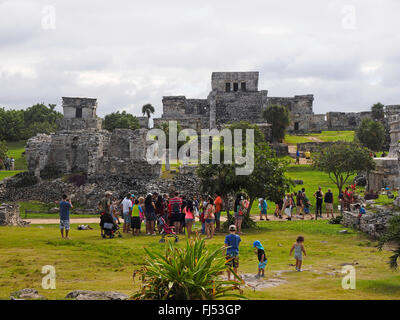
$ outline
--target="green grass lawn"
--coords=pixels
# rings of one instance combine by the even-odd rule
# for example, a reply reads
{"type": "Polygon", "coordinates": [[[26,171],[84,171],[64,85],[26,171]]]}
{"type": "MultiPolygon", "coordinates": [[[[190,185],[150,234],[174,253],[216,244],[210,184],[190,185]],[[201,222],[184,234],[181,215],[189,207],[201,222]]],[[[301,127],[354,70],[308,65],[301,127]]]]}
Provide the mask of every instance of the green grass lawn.
{"type": "Polygon", "coordinates": [[[15,170],[13,171],[0,171],[0,181],[8,177],[14,176],[15,175],[21,172],[24,172],[21,170],[15,170]]]}
{"type": "Polygon", "coordinates": [[[15,160],[15,169],[18,170],[26,170],[27,168],[26,160],[25,155],[22,154],[25,152],[26,141],[21,141],[17,142],[7,142],[8,151],[7,154],[9,158],[13,157],[15,160]]]}
{"type": "MultiPolygon", "coordinates": [[[[391,271],[386,263],[391,253],[386,251],[380,252],[366,236],[352,230],[344,235],[337,233],[343,228],[338,225],[330,225],[323,221],[296,221],[292,222],[259,222],[259,229],[246,232],[240,245],[240,263],[239,272],[256,274],[257,270],[257,259],[253,251],[252,244],[255,240],[260,240],[266,249],[268,260],[265,278],[276,278],[275,271],[284,270],[293,270],[292,264],[294,260],[289,254],[289,249],[299,234],[305,236],[305,246],[308,254],[304,261],[304,269],[310,271],[284,273],[280,277],[288,282],[277,287],[255,291],[246,288],[244,295],[251,299],[342,299],[346,300],[359,299],[400,299],[400,273],[391,271]],[[339,272],[345,263],[356,263],[356,290],[344,290],[341,286],[342,276],[339,272]]],[[[76,230],[76,225],[72,225],[71,240],[60,240],[58,225],[34,225],[27,227],[0,227],[0,299],[8,299],[10,292],[24,288],[36,288],[40,293],[51,299],[63,299],[67,293],[73,290],[111,290],[130,294],[138,287],[138,283],[132,284],[132,272],[142,266],[145,260],[144,247],[156,252],[163,252],[164,245],[158,243],[159,236],[141,236],[134,238],[130,235],[110,240],[104,240],[99,237],[99,225],[93,224],[95,230],[81,231],[76,230]],[[41,271],[44,265],[53,265],[56,269],[56,290],[41,289],[42,276],[41,271]]],[[[211,248],[222,247],[225,234],[219,234],[211,240],[207,240],[207,245],[211,248]]],[[[181,241],[178,246],[183,246],[185,241],[181,241]]]]}
{"type": "Polygon", "coordinates": [[[325,142],[344,141],[350,142],[354,140],[355,131],[323,131],[320,133],[315,133],[303,135],[286,135],[284,141],[288,144],[294,144],[312,142],[311,138],[309,137],[314,137],[319,139],[320,140],[325,142]]]}

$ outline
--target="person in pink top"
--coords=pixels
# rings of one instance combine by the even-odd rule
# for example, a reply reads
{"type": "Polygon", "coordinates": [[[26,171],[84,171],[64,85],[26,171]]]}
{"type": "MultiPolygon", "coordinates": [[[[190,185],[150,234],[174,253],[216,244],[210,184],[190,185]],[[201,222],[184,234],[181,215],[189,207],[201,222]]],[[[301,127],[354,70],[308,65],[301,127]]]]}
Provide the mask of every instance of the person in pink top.
{"type": "Polygon", "coordinates": [[[193,202],[190,200],[188,200],[183,212],[185,215],[185,223],[188,236],[189,239],[191,236],[191,234],[192,226],[195,220],[193,202]]]}

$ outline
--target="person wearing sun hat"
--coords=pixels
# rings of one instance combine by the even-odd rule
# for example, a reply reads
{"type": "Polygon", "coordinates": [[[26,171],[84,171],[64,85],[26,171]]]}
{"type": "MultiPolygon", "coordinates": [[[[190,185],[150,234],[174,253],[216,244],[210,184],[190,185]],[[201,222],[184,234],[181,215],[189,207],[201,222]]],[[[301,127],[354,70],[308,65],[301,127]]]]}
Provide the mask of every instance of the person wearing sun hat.
{"type": "Polygon", "coordinates": [[[268,261],[266,257],[264,248],[259,240],[255,240],[252,246],[256,248],[255,253],[256,255],[257,253],[259,263],[258,266],[258,273],[256,277],[257,278],[264,277],[264,273],[267,262],[268,261]]]}

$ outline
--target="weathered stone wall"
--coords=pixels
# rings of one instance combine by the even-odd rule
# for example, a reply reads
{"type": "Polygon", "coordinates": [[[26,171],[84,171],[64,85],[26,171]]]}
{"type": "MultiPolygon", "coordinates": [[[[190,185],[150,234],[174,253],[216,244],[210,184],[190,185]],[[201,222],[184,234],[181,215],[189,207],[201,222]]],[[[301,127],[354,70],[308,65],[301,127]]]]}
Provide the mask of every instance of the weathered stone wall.
{"type": "Polygon", "coordinates": [[[184,96],[166,96],[162,98],[163,108],[163,114],[165,114],[165,116],[183,116],[186,112],[187,104],[186,97],[184,96]]]}
{"type": "Polygon", "coordinates": [[[215,106],[216,110],[215,117],[217,127],[234,122],[245,121],[252,123],[262,123],[262,97],[260,92],[242,92],[232,92],[228,93],[224,92],[218,92],[215,96],[215,106]]]}
{"type": "Polygon", "coordinates": [[[328,130],[336,131],[343,130],[356,130],[359,126],[364,118],[371,118],[372,116],[371,112],[362,112],[356,113],[352,112],[348,113],[340,112],[328,112],[326,116],[327,116],[327,120],[328,130]]]}
{"type": "Polygon", "coordinates": [[[62,97],[63,103],[64,118],[70,119],[71,118],[76,118],[76,109],[78,108],[82,109],[82,119],[96,119],[97,99],[89,98],[67,97],[62,97]]]}
{"type": "Polygon", "coordinates": [[[233,92],[233,83],[238,83],[238,91],[241,91],[241,83],[246,83],[246,91],[254,91],[252,92],[258,91],[259,72],[213,72],[212,77],[211,86],[213,91],[224,92],[226,91],[226,83],[231,83],[231,89],[233,92]]]}
{"type": "Polygon", "coordinates": [[[15,204],[7,204],[3,203],[1,204],[0,205],[0,226],[25,226],[29,224],[30,223],[24,222],[26,221],[21,220],[19,212],[19,205],[15,204]]]}
{"type": "Polygon", "coordinates": [[[313,114],[313,107],[314,95],[298,95],[293,97],[269,97],[267,100],[267,106],[274,105],[282,105],[286,107],[293,114],[313,114]]]}
{"type": "Polygon", "coordinates": [[[366,233],[372,237],[372,238],[376,239],[383,235],[387,228],[388,221],[393,217],[400,214],[400,212],[394,212],[388,209],[387,209],[377,213],[368,213],[359,218],[357,212],[349,212],[345,211],[343,214],[343,218],[342,223],[344,226],[353,228],[366,233]]]}

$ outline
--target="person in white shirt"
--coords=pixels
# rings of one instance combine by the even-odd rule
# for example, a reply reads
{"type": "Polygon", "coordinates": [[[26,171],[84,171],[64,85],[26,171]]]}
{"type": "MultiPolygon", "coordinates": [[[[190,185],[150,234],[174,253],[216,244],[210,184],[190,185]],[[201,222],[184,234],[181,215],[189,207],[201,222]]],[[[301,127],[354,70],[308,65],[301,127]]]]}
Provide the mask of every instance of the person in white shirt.
{"type": "Polygon", "coordinates": [[[131,222],[131,217],[132,205],[131,196],[132,195],[128,194],[127,195],[123,200],[121,203],[123,215],[124,222],[123,227],[123,232],[128,233],[130,228],[131,222]]]}

